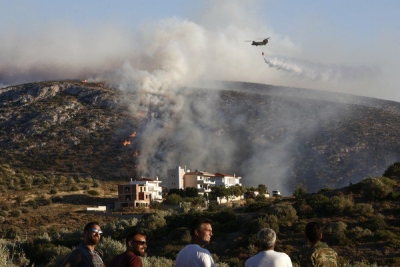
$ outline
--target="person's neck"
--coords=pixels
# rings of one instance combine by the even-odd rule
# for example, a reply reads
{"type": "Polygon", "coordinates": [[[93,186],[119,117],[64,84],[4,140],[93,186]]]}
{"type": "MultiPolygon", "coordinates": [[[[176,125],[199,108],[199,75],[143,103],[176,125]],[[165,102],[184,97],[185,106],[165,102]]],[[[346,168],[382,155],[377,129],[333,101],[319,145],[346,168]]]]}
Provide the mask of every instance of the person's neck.
{"type": "Polygon", "coordinates": [[[85,243],[86,246],[92,251],[94,251],[95,247],[95,245],[93,245],[85,243]]]}

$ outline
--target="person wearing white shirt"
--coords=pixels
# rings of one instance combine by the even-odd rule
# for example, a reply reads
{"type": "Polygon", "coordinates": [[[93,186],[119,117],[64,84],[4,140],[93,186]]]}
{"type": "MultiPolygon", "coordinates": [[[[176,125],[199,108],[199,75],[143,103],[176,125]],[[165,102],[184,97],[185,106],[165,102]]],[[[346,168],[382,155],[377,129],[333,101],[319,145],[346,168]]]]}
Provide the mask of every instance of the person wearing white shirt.
{"type": "Polygon", "coordinates": [[[292,263],[290,257],[286,253],[274,251],[276,240],[276,235],[275,231],[269,228],[265,228],[261,230],[257,234],[260,244],[260,248],[262,251],[248,259],[245,263],[245,267],[259,267],[263,266],[274,267],[292,267],[292,263]]]}
{"type": "Polygon", "coordinates": [[[193,221],[190,226],[191,244],[189,244],[179,251],[176,260],[176,267],[216,267],[216,266],[210,252],[206,249],[202,247],[210,243],[212,234],[212,221],[208,219],[204,218],[198,218],[193,221]]]}

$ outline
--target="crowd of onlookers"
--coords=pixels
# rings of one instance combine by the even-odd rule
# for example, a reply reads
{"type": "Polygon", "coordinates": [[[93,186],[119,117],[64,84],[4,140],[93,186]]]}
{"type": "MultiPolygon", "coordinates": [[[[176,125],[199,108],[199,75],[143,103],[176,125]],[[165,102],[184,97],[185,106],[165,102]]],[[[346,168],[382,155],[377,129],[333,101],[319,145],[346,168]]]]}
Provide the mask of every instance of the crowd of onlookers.
{"type": "MultiPolygon", "coordinates": [[[[145,255],[145,251],[147,247],[146,238],[146,234],[138,229],[132,230],[126,237],[126,251],[114,257],[109,263],[105,263],[102,258],[102,252],[95,247],[100,242],[102,231],[98,222],[90,222],[84,228],[84,237],[82,243],[78,246],[67,256],[61,267],[142,267],[142,262],[141,257],[145,255]]],[[[196,218],[190,225],[190,230],[191,242],[180,250],[176,258],[176,267],[216,267],[211,254],[204,246],[210,243],[213,234],[212,229],[212,221],[206,218],[196,218]]],[[[338,257],[336,252],[325,243],[321,242],[322,236],[322,229],[318,223],[314,222],[309,222],[305,228],[305,233],[309,246],[304,249],[301,253],[300,267],[338,267],[337,263],[338,257]]],[[[289,256],[283,252],[278,252],[274,250],[276,242],[276,235],[275,231],[269,228],[264,228],[257,233],[260,252],[246,260],[245,267],[259,267],[263,266],[274,267],[292,267],[292,262],[289,256]]]]}

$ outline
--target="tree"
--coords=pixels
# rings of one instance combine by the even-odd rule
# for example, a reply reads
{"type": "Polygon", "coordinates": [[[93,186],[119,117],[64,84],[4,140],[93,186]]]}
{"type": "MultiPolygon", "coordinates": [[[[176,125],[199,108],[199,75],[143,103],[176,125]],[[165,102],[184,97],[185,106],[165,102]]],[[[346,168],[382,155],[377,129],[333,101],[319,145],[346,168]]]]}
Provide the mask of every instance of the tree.
{"type": "Polygon", "coordinates": [[[383,176],[391,178],[398,177],[396,178],[400,178],[400,162],[396,162],[388,167],[388,169],[384,172],[383,176]]]}
{"type": "Polygon", "coordinates": [[[226,187],[222,185],[219,186],[215,186],[211,188],[211,192],[210,194],[211,198],[216,199],[217,199],[217,197],[223,198],[224,197],[228,197],[229,195],[229,193],[226,187]]]}
{"type": "Polygon", "coordinates": [[[261,194],[266,194],[268,192],[268,188],[267,186],[263,184],[259,184],[257,188],[257,189],[260,195],[261,194]]]}
{"type": "Polygon", "coordinates": [[[185,190],[185,196],[187,197],[194,198],[198,196],[198,192],[197,188],[193,187],[187,187],[185,190]]]}
{"type": "Polygon", "coordinates": [[[293,196],[299,199],[304,197],[307,193],[307,191],[305,187],[301,186],[297,186],[294,191],[293,194],[293,196]]]}
{"type": "Polygon", "coordinates": [[[363,184],[362,189],[364,196],[370,199],[382,199],[389,195],[389,194],[393,192],[392,180],[391,182],[389,178],[384,177],[380,177],[376,178],[372,178],[366,179],[361,183],[363,184]]]}

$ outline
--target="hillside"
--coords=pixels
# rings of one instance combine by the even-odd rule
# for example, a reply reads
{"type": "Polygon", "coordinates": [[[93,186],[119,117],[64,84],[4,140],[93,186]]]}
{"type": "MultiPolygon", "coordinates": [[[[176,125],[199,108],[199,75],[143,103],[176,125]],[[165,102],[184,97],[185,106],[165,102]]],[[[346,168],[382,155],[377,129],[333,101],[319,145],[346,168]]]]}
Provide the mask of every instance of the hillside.
{"type": "MultiPolygon", "coordinates": [[[[340,267],[400,266],[400,248],[400,162],[388,167],[384,177],[370,178],[343,188],[334,190],[326,189],[310,194],[300,187],[296,188],[293,197],[259,198],[231,202],[222,206],[212,203],[206,208],[199,203],[204,203],[202,197],[183,199],[190,204],[188,210],[178,209],[164,203],[144,213],[142,209],[136,213],[128,212],[122,220],[120,211],[105,213],[88,213],[84,211],[87,206],[111,204],[117,198],[116,183],[58,177],[51,179],[33,180],[32,185],[17,189],[12,183],[8,187],[2,186],[3,193],[0,197],[0,247],[6,241],[18,267],[29,261],[36,266],[59,266],[62,260],[80,240],[82,228],[87,222],[95,220],[100,222],[104,235],[99,247],[105,252],[105,260],[109,260],[115,255],[124,250],[123,240],[126,233],[134,226],[140,226],[147,234],[148,247],[147,251],[148,257],[157,257],[157,263],[144,266],[159,266],[172,267],[178,251],[189,242],[188,233],[188,224],[194,217],[201,216],[211,218],[213,222],[213,233],[212,242],[207,247],[213,254],[220,267],[243,267],[244,261],[257,252],[256,232],[263,227],[273,228],[278,234],[278,243],[275,250],[287,252],[296,267],[299,261],[300,249],[306,244],[303,233],[305,224],[309,221],[319,221],[324,227],[324,240],[339,253],[340,267]]],[[[3,176],[8,171],[3,164],[1,170],[3,176]]],[[[4,259],[5,252],[0,250],[0,259],[4,259]]]]}
{"type": "Polygon", "coordinates": [[[375,99],[311,90],[279,87],[266,85],[234,82],[220,82],[192,88],[182,88],[169,96],[148,95],[149,101],[134,92],[123,91],[97,83],[84,83],[77,81],[56,81],[24,84],[0,89],[0,164],[7,164],[17,171],[46,176],[61,175],[69,177],[88,177],[104,181],[123,180],[140,176],[159,176],[162,181],[167,169],[179,165],[214,172],[235,173],[243,177],[242,183],[247,186],[256,186],[261,183],[272,189],[279,189],[286,195],[290,195],[296,185],[304,185],[311,193],[325,187],[338,188],[360,181],[366,177],[381,175],[387,166],[400,160],[400,103],[375,99]]]}

